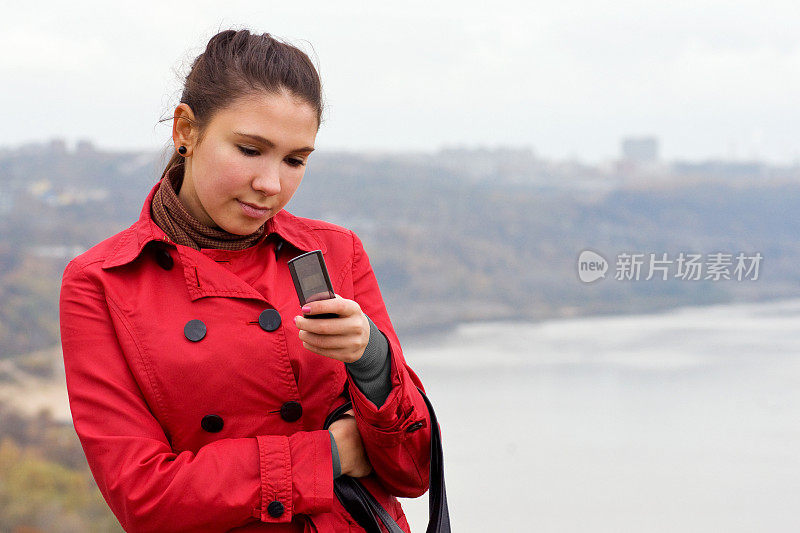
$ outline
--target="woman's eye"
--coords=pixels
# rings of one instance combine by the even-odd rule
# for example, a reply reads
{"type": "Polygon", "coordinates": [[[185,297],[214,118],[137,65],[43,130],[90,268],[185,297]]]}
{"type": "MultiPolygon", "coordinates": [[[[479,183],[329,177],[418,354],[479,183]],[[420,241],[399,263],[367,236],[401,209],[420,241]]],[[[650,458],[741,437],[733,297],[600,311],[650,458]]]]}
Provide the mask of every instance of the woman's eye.
{"type": "Polygon", "coordinates": [[[302,159],[291,158],[287,160],[291,166],[295,166],[296,167],[305,165],[305,164],[302,159]]]}
{"type": "Polygon", "coordinates": [[[248,156],[255,156],[259,154],[260,153],[256,150],[237,145],[238,149],[243,153],[248,156]]]}

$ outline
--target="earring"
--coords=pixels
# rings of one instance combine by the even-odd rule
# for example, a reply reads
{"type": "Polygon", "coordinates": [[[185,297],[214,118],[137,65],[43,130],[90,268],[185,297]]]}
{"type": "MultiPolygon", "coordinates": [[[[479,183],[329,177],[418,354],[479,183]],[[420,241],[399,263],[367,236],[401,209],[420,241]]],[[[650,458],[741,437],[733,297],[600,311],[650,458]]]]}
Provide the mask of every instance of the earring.
{"type": "Polygon", "coordinates": [[[185,146],[181,145],[178,149],[178,151],[181,155],[185,155],[187,151],[187,149],[185,146]]]}

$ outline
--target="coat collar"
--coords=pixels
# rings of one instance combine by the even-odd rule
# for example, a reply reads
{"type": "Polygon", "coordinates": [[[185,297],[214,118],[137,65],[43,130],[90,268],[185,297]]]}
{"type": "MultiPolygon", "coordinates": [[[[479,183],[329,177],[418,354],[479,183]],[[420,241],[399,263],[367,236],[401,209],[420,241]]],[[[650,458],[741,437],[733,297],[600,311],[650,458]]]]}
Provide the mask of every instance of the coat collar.
{"type": "MultiPolygon", "coordinates": [[[[122,233],[117,244],[102,265],[103,270],[127,264],[137,258],[147,243],[154,240],[168,243],[176,247],[181,255],[185,254],[187,250],[196,251],[190,248],[173,242],[166,234],[152,219],[150,211],[152,201],[161,181],[153,186],[144,203],[138,221],[122,233]]],[[[282,209],[267,221],[265,236],[275,233],[301,251],[311,251],[319,249],[324,253],[328,250],[325,245],[310,228],[297,217],[282,209]]]]}

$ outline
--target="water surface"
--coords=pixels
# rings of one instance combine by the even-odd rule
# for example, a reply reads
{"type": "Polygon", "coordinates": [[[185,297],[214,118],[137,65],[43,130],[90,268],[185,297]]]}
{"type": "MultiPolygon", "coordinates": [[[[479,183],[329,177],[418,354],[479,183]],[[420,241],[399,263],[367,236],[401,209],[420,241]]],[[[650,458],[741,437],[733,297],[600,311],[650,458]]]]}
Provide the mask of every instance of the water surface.
{"type": "MultiPolygon", "coordinates": [[[[502,322],[463,326],[434,344],[410,346],[404,350],[410,365],[418,372],[438,413],[444,441],[447,488],[454,532],[516,531],[549,532],[759,532],[800,531],[800,414],[800,299],[779,302],[687,308],[657,314],[563,319],[532,324],[502,322]]],[[[414,531],[424,531],[427,520],[427,495],[415,500],[402,500],[414,531]]]]}

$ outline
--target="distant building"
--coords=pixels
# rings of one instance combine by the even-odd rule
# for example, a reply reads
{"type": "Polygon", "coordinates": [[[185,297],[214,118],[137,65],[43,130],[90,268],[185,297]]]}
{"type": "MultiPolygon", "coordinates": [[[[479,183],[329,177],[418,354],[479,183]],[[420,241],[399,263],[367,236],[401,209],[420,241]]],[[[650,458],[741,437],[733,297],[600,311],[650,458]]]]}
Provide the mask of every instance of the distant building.
{"type": "MultiPolygon", "coordinates": [[[[448,169],[469,180],[484,179],[488,177],[501,177],[506,180],[517,181],[527,181],[532,169],[539,163],[531,146],[516,147],[500,146],[492,148],[480,145],[473,148],[462,145],[441,147],[438,151],[437,165],[448,169]]],[[[426,153],[425,160],[429,157],[426,153]]]]}
{"type": "Polygon", "coordinates": [[[768,175],[769,169],[765,163],[758,161],[733,161],[710,160],[699,162],[689,162],[677,161],[671,164],[671,168],[674,173],[681,175],[689,175],[730,179],[750,179],[764,177],[768,175]]]}
{"type": "Polygon", "coordinates": [[[650,136],[648,137],[630,137],[622,139],[622,155],[623,159],[640,163],[655,163],[658,159],[658,138],[650,136]]]}
{"type": "Polygon", "coordinates": [[[76,147],[76,153],[81,155],[88,154],[95,152],[95,147],[91,140],[82,139],[77,142],[76,147]]]}
{"type": "Polygon", "coordinates": [[[54,138],[49,141],[47,149],[52,153],[65,154],[67,153],[67,144],[65,139],[61,138],[54,138]]]}

